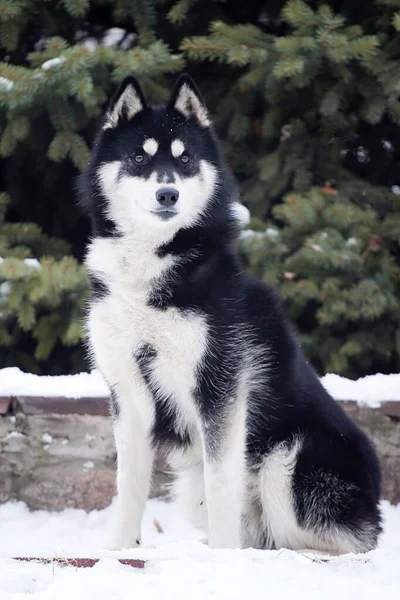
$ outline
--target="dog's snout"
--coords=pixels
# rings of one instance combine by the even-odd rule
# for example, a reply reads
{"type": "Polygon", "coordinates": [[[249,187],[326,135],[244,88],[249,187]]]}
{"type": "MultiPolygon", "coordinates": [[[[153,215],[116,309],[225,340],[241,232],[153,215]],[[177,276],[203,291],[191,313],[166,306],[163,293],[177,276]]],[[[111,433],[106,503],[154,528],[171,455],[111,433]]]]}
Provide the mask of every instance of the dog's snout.
{"type": "Polygon", "coordinates": [[[179,195],[178,189],[170,188],[160,188],[156,193],[156,198],[158,202],[161,206],[166,208],[175,205],[178,199],[179,195]]]}

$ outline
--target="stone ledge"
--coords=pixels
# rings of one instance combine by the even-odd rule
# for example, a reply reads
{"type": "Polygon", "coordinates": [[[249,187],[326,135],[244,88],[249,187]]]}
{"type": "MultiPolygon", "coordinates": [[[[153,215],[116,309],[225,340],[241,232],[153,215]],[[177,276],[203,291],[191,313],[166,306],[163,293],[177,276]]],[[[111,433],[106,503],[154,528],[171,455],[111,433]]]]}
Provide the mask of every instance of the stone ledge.
{"type": "Polygon", "coordinates": [[[2,415],[6,414],[10,411],[11,403],[11,397],[0,397],[0,415],[2,415]]]}
{"type": "MultiPolygon", "coordinates": [[[[52,399],[15,396],[4,403],[9,414],[0,417],[0,503],[12,499],[23,500],[33,509],[61,510],[67,507],[82,508],[86,510],[103,509],[109,505],[115,493],[116,454],[114,444],[111,419],[104,416],[108,414],[107,398],[69,399],[60,397],[52,399]]],[[[388,402],[375,409],[352,401],[339,402],[353,420],[361,427],[374,442],[381,462],[383,477],[383,496],[395,504],[400,503],[400,415],[398,411],[400,402],[388,402]]],[[[168,473],[168,466],[158,458],[155,467],[150,496],[167,496],[172,478],[168,473]]]]}
{"type": "Polygon", "coordinates": [[[11,399],[11,408],[12,412],[16,412],[21,411],[28,415],[49,413],[58,414],[80,414],[109,416],[109,399],[102,397],[97,398],[95,397],[70,398],[61,396],[57,397],[21,396],[13,396],[11,399]]]}
{"type": "MultiPolygon", "coordinates": [[[[73,398],[62,396],[37,396],[15,395],[17,396],[0,397],[0,415],[4,415],[9,413],[13,414],[20,411],[28,415],[49,413],[60,414],[80,414],[109,416],[109,398],[105,397],[87,397],[73,398]]],[[[372,410],[392,418],[396,418],[400,419],[400,401],[396,400],[382,400],[379,406],[373,407],[359,403],[351,399],[346,400],[338,400],[339,404],[346,406],[354,404],[360,407],[366,407],[372,410]]]]}

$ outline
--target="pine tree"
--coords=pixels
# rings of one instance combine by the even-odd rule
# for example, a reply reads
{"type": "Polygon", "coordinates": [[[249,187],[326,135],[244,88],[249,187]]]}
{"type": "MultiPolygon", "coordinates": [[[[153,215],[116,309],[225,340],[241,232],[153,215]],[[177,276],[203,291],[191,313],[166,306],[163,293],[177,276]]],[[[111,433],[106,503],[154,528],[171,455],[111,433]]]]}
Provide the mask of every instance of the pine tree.
{"type": "Polygon", "coordinates": [[[77,0],[33,3],[29,0],[0,0],[0,42],[2,53],[0,68],[0,154],[3,158],[1,167],[5,190],[10,198],[2,197],[2,218],[8,206],[6,222],[0,221],[0,349],[0,367],[15,365],[30,371],[48,373],[71,372],[87,368],[82,347],[82,313],[88,289],[85,269],[78,263],[89,231],[75,204],[74,178],[89,160],[89,145],[110,96],[121,79],[129,74],[136,73],[150,98],[159,101],[166,99],[168,85],[161,80],[165,74],[181,71],[184,63],[181,53],[173,53],[154,31],[155,10],[151,2],[120,0],[112,2],[77,0]],[[51,239],[42,230],[65,239],[69,244],[51,239]]]}
{"type": "Polygon", "coordinates": [[[304,349],[311,362],[321,371],[340,373],[349,376],[385,370],[400,353],[399,306],[400,268],[390,251],[390,241],[399,237],[399,213],[388,214],[383,220],[377,210],[361,208],[327,184],[323,188],[316,187],[304,194],[293,192],[287,194],[283,202],[273,208],[274,219],[267,226],[254,223],[260,229],[245,231],[240,240],[240,247],[250,272],[279,287],[287,305],[289,315],[300,331],[304,349]]]}
{"type": "Polygon", "coordinates": [[[82,361],[82,351],[77,349],[60,360],[57,346],[61,344],[68,347],[76,347],[83,337],[83,331],[80,323],[83,305],[88,289],[85,269],[73,258],[65,255],[68,251],[68,246],[65,242],[46,236],[35,223],[4,223],[4,216],[9,200],[5,193],[0,195],[0,344],[6,351],[1,353],[0,368],[16,364],[29,371],[40,372],[40,363],[47,360],[52,353],[53,357],[50,373],[73,372],[80,369],[82,361]]]}
{"type": "MultiPolygon", "coordinates": [[[[278,286],[302,339],[306,353],[320,371],[330,370],[353,377],[379,370],[389,372],[400,368],[400,339],[399,266],[400,260],[399,201],[400,103],[398,99],[400,0],[345,0],[315,1],[289,0],[233,2],[186,0],[64,0],[58,1],[0,0],[0,148],[3,189],[10,197],[5,226],[22,227],[24,220],[37,224],[46,233],[68,241],[71,255],[80,260],[88,233],[87,225],[74,203],[74,177],[88,160],[89,147],[108,99],[122,77],[132,73],[139,78],[151,102],[165,101],[174,75],[184,69],[192,74],[205,95],[230,163],[240,184],[242,196],[253,216],[251,227],[238,243],[249,270],[278,286]]],[[[66,328],[75,327],[74,345],[81,336],[70,299],[75,294],[78,312],[83,305],[86,291],[85,277],[74,258],[62,259],[66,250],[58,250],[37,228],[28,242],[8,243],[7,256],[16,249],[18,268],[27,273],[19,243],[29,250],[29,256],[51,262],[55,270],[68,259],[74,290],[47,288],[47,306],[34,304],[31,328],[22,329],[21,305],[34,294],[35,278],[47,277],[43,269],[30,276],[31,292],[24,291],[6,319],[15,321],[12,338],[7,338],[7,364],[23,364],[36,343],[32,336],[41,313],[62,317],[55,337],[50,320],[42,336],[54,340],[31,368],[50,372],[56,364],[71,365],[72,349],[63,350],[66,328]]]]}
{"type": "Polygon", "coordinates": [[[252,212],[254,234],[250,231],[241,239],[240,246],[250,271],[277,285],[285,297],[288,311],[300,331],[306,353],[321,372],[328,370],[352,377],[381,370],[389,373],[400,369],[400,215],[398,159],[400,148],[399,128],[400,104],[398,94],[400,67],[398,47],[400,24],[400,2],[396,0],[379,0],[375,2],[309,2],[290,0],[285,2],[276,23],[271,23],[266,10],[257,24],[234,25],[221,21],[212,22],[208,35],[188,38],[180,46],[192,60],[222,63],[235,68],[229,90],[225,92],[217,118],[219,129],[227,141],[226,147],[242,185],[243,196],[252,212]]]}

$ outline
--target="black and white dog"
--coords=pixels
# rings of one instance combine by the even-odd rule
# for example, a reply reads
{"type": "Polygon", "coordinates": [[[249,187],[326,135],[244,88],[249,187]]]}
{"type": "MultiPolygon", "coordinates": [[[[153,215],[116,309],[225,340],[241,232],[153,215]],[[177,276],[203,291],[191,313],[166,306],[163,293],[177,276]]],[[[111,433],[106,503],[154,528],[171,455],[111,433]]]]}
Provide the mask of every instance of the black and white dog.
{"type": "Polygon", "coordinates": [[[238,230],[236,188],[226,164],[203,101],[190,77],[180,77],[166,106],[148,106],[136,79],[126,78],[111,104],[94,145],[91,162],[80,181],[82,203],[91,220],[92,234],[85,261],[93,284],[87,322],[92,358],[112,390],[112,409],[118,460],[118,497],[116,527],[110,547],[117,549],[140,545],[141,521],[150,483],[154,453],[163,452],[176,471],[178,495],[189,514],[207,530],[210,547],[236,547],[314,549],[333,553],[364,552],[375,548],[381,528],[379,507],[380,473],[376,455],[365,435],[355,426],[323,388],[301,350],[284,315],[280,299],[272,289],[245,275],[232,246],[238,230]]]}

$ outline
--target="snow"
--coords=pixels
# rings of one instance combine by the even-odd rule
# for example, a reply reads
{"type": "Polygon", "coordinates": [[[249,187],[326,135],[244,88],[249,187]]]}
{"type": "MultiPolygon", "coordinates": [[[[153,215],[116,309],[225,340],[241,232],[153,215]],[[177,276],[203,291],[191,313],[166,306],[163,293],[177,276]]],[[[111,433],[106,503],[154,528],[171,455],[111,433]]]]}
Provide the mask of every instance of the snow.
{"type": "Polygon", "coordinates": [[[244,239],[249,237],[258,238],[264,237],[265,234],[263,232],[255,231],[251,229],[246,229],[240,232],[240,238],[244,239]]]}
{"type": "Polygon", "coordinates": [[[269,237],[272,238],[280,236],[279,235],[279,230],[271,227],[269,227],[265,230],[265,234],[269,237]]]}
{"type": "Polygon", "coordinates": [[[11,285],[10,282],[6,281],[0,284],[0,296],[6,296],[10,293],[11,289],[11,285]]]}
{"type": "Polygon", "coordinates": [[[62,57],[58,57],[45,61],[41,66],[41,68],[46,71],[49,70],[66,62],[66,58],[61,56],[62,57]]]}
{"type": "Polygon", "coordinates": [[[245,238],[250,237],[261,238],[266,236],[270,238],[275,238],[279,236],[279,230],[276,229],[271,227],[267,227],[265,231],[255,231],[251,229],[245,229],[245,230],[241,232],[241,236],[239,237],[245,238]]]}
{"type": "MultiPolygon", "coordinates": [[[[130,33],[125,36],[125,37],[121,42],[119,47],[123,50],[127,50],[131,48],[135,42],[137,38],[137,34],[135,33],[130,33]]],[[[174,54],[171,58],[175,59],[178,58],[174,54]]]]}
{"type": "Polygon", "coordinates": [[[25,373],[14,367],[0,369],[0,395],[5,396],[17,396],[15,395],[50,397],[66,397],[70,398],[93,397],[108,397],[109,391],[107,386],[99,372],[95,370],[90,373],[81,373],[76,375],[56,376],[41,376],[29,373],[25,373]]]}
{"type": "MultiPolygon", "coordinates": [[[[40,263],[37,259],[33,258],[24,258],[23,261],[25,265],[30,267],[34,269],[40,269],[41,267],[40,263]]],[[[3,264],[6,259],[2,257],[0,257],[0,265],[3,264]]]]}
{"type": "Polygon", "coordinates": [[[279,235],[279,230],[276,229],[271,227],[267,227],[265,231],[255,231],[251,229],[246,229],[241,232],[240,237],[243,238],[251,237],[256,238],[262,238],[266,236],[270,238],[277,238],[279,235]]]}
{"type": "Polygon", "coordinates": [[[2,89],[6,91],[10,91],[12,90],[14,86],[14,82],[6,78],[2,77],[0,77],[0,89],[2,89]]]}
{"type": "Polygon", "coordinates": [[[107,29],[103,36],[102,43],[104,46],[109,47],[117,45],[121,41],[125,34],[126,30],[121,28],[115,27],[107,29]]]}
{"type": "Polygon", "coordinates": [[[15,438],[19,437],[17,438],[25,437],[25,434],[21,432],[17,431],[12,431],[7,434],[6,439],[15,438]]]}
{"type": "Polygon", "coordinates": [[[310,246],[314,251],[322,253],[323,251],[323,249],[317,244],[310,244],[310,246]]]}
{"type": "Polygon", "coordinates": [[[127,34],[126,30],[117,27],[106,30],[100,42],[95,37],[87,37],[82,43],[84,47],[93,53],[98,48],[99,44],[108,47],[119,45],[120,49],[127,50],[131,48],[137,38],[137,33],[131,33],[127,34]]]}
{"type": "Polygon", "coordinates": [[[329,558],[308,552],[244,550],[212,550],[199,541],[202,535],[181,517],[174,504],[151,499],[147,504],[143,527],[143,548],[116,552],[102,550],[109,532],[115,509],[115,504],[103,511],[85,512],[81,510],[68,509],[58,513],[42,511],[30,512],[23,503],[8,503],[0,507],[0,600],[85,600],[93,598],[97,600],[130,600],[135,597],[144,600],[201,600],[208,598],[231,600],[262,597],[303,600],[348,600],[358,598],[373,600],[380,597],[390,600],[398,600],[400,581],[399,561],[400,555],[400,507],[394,507],[384,501],[385,530],[378,549],[365,555],[347,555],[329,558]],[[12,556],[24,556],[70,558],[101,558],[93,568],[80,569],[51,564],[23,563],[11,560],[12,556]],[[147,561],[144,569],[136,569],[112,559],[117,557],[143,559],[147,561]]]}
{"type": "Polygon", "coordinates": [[[37,259],[33,258],[27,258],[25,259],[24,260],[24,264],[34,269],[40,269],[41,267],[40,263],[37,259]]]}
{"type": "Polygon", "coordinates": [[[374,375],[366,376],[355,381],[347,379],[336,374],[328,374],[321,378],[321,382],[327,390],[338,400],[354,400],[361,404],[366,404],[372,407],[379,407],[382,401],[400,401],[400,374],[383,375],[378,373],[374,375]]]}
{"type": "Polygon", "coordinates": [[[44,433],[42,436],[42,442],[45,444],[49,444],[53,443],[54,439],[49,433],[44,433]]]}
{"type": "Polygon", "coordinates": [[[83,42],[83,46],[89,50],[89,51],[93,52],[97,49],[98,45],[97,39],[90,37],[83,42]]]}
{"type": "Polygon", "coordinates": [[[393,151],[394,148],[392,143],[388,140],[387,139],[383,139],[381,142],[383,147],[387,150],[389,151],[393,151]]]}
{"type": "MultiPolygon", "coordinates": [[[[77,399],[84,397],[96,397],[105,398],[109,396],[109,390],[99,371],[94,370],[90,373],[82,373],[74,375],[52,376],[41,376],[29,373],[25,373],[16,367],[0,369],[0,396],[19,396],[62,397],[77,399]]],[[[393,374],[389,375],[377,374],[369,376],[353,381],[335,374],[328,374],[321,378],[321,383],[336,400],[353,400],[361,404],[366,404],[372,407],[379,407],[381,402],[392,401],[400,401],[400,374],[393,374]]]]}

